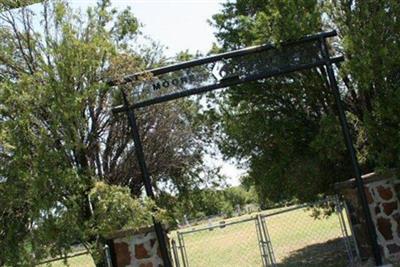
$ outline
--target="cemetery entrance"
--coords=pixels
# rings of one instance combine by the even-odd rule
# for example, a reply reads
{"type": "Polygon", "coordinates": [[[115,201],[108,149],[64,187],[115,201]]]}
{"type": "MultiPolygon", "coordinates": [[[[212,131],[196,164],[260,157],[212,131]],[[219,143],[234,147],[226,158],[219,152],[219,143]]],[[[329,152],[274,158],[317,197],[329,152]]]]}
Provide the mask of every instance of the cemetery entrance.
{"type": "MultiPolygon", "coordinates": [[[[247,48],[168,66],[138,73],[128,76],[121,80],[108,82],[110,86],[116,86],[120,88],[123,100],[123,105],[114,108],[113,113],[126,112],[131,129],[135,147],[135,152],[139,163],[146,192],[149,197],[154,198],[154,194],[149,173],[147,169],[135,114],[135,110],[144,107],[215,90],[254,81],[261,81],[275,76],[308,69],[319,68],[327,76],[327,84],[330,88],[335,99],[338,115],[343,133],[344,139],[354,171],[359,198],[362,204],[376,265],[381,265],[382,261],[379,248],[377,242],[375,229],[371,217],[363,186],[360,169],[342,105],[338,86],[335,76],[334,65],[344,60],[343,56],[331,55],[331,50],[328,46],[327,38],[336,37],[336,32],[332,31],[308,36],[296,41],[282,43],[278,45],[265,45],[247,48]],[[134,95],[128,96],[123,88],[128,85],[134,87],[134,95]],[[133,104],[128,100],[133,98],[133,104]]],[[[161,254],[164,261],[164,266],[168,267],[172,266],[163,229],[159,222],[155,222],[154,225],[160,247],[161,254]]]]}

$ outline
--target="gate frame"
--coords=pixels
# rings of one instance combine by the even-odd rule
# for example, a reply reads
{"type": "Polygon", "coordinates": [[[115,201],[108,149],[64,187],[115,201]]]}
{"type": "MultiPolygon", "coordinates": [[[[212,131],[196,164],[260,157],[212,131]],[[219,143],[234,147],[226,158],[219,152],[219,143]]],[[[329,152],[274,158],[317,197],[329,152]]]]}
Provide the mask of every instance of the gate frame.
{"type": "MultiPolygon", "coordinates": [[[[320,46],[319,51],[322,55],[322,61],[317,63],[305,64],[294,67],[289,67],[269,73],[263,73],[255,75],[249,75],[242,79],[237,78],[233,79],[221,80],[217,83],[209,85],[152,98],[148,100],[132,104],[129,103],[127,96],[122,87],[120,87],[123,100],[123,104],[112,109],[113,113],[126,112],[135,148],[135,151],[140,168],[146,193],[148,197],[155,199],[150,177],[145,159],[135,115],[134,110],[140,108],[180,98],[211,91],[222,88],[257,80],[264,79],[284,74],[317,67],[325,67],[329,81],[329,85],[334,95],[343,136],[352,163],[357,189],[358,196],[361,202],[375,262],[376,265],[382,265],[382,258],[377,239],[376,229],[373,222],[364,190],[364,183],[361,177],[361,173],[352,139],[350,133],[333,67],[332,65],[344,60],[344,56],[336,57],[331,57],[329,51],[326,38],[337,36],[337,31],[329,31],[307,36],[296,41],[280,43],[281,48],[282,47],[314,41],[318,41],[320,46]]],[[[125,77],[122,81],[114,80],[107,81],[107,85],[112,86],[117,86],[137,81],[146,74],[154,76],[191,67],[209,63],[213,63],[223,59],[227,59],[252,54],[266,50],[275,49],[278,47],[270,44],[237,50],[212,56],[176,64],[133,74],[125,77]]],[[[168,247],[163,228],[160,223],[153,219],[155,230],[159,244],[162,257],[166,267],[172,267],[168,251],[168,247]]]]}
{"type": "MultiPolygon", "coordinates": [[[[347,256],[348,263],[352,266],[356,263],[359,257],[353,233],[349,234],[351,227],[346,222],[343,212],[348,213],[347,208],[344,201],[339,199],[338,195],[334,195],[315,201],[286,207],[270,213],[258,212],[247,218],[242,218],[226,222],[220,220],[206,226],[190,227],[176,231],[176,236],[178,243],[176,247],[176,240],[172,239],[174,261],[177,263],[176,267],[182,266],[183,267],[191,267],[191,255],[187,253],[186,246],[186,240],[185,236],[198,233],[208,232],[215,229],[217,231],[222,228],[228,228],[232,225],[236,225],[244,223],[251,223],[246,227],[250,227],[256,234],[257,242],[261,259],[262,267],[276,267],[277,263],[275,253],[274,241],[269,234],[269,219],[278,216],[304,209],[308,209],[314,207],[327,204],[333,208],[331,216],[335,216],[337,220],[336,224],[340,241],[341,247],[347,256]]],[[[308,213],[306,216],[310,216],[308,213]]]]}
{"type": "Polygon", "coordinates": [[[257,238],[257,242],[260,252],[261,261],[264,267],[276,266],[274,265],[270,265],[270,262],[274,262],[276,260],[272,260],[270,253],[274,253],[270,245],[271,243],[269,239],[266,239],[266,228],[263,227],[263,223],[264,223],[262,214],[256,214],[258,215],[245,218],[240,220],[228,222],[223,221],[219,221],[219,223],[203,227],[188,229],[190,230],[177,231],[177,236],[183,267],[190,267],[188,254],[187,254],[184,235],[191,234],[206,231],[210,231],[215,229],[219,229],[229,227],[232,225],[242,224],[243,223],[254,222],[254,225],[257,238]]]}
{"type": "MultiPolygon", "coordinates": [[[[351,231],[351,238],[349,235],[345,220],[343,214],[342,215],[343,210],[347,213],[348,211],[345,202],[340,200],[339,195],[335,195],[313,202],[309,203],[305,203],[274,212],[267,214],[259,214],[261,220],[265,226],[264,234],[268,235],[265,240],[270,243],[270,251],[271,267],[276,267],[276,261],[274,249],[273,244],[268,232],[268,224],[267,219],[274,216],[283,214],[301,209],[317,206],[322,204],[333,203],[334,209],[334,213],[338,220],[341,236],[342,240],[343,238],[344,247],[348,257],[349,263],[353,266],[355,259],[359,259],[359,255],[357,245],[355,242],[354,234],[351,231]],[[354,255],[350,241],[350,237],[354,243],[355,249],[355,255],[354,255]]],[[[350,224],[349,226],[350,230],[352,228],[350,224]]]]}

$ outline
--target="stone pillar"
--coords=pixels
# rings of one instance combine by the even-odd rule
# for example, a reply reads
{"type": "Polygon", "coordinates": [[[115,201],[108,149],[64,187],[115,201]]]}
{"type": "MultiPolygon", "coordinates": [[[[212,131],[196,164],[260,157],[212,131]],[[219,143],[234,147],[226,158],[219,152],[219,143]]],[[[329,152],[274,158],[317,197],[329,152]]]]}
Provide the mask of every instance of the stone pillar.
{"type": "Polygon", "coordinates": [[[131,230],[121,231],[116,232],[108,237],[112,255],[114,267],[163,267],[163,260],[160,251],[155,231],[153,227],[149,227],[147,228],[143,228],[135,231],[131,230]]]}
{"type": "MultiPolygon", "coordinates": [[[[398,195],[400,187],[400,182],[394,173],[384,175],[373,173],[362,176],[364,183],[364,188],[371,213],[372,218],[376,228],[378,243],[381,249],[382,256],[386,262],[396,263],[400,263],[400,205],[398,195]]],[[[335,187],[342,195],[348,207],[351,226],[357,243],[361,258],[364,261],[373,258],[371,246],[370,247],[368,234],[361,205],[358,197],[354,178],[344,182],[336,183],[335,187]]]]}

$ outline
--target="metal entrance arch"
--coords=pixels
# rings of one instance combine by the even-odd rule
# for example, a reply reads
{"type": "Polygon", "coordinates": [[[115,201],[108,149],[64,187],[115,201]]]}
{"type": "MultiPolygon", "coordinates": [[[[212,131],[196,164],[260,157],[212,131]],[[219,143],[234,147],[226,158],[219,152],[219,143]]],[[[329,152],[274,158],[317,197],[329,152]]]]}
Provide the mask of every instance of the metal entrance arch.
{"type": "MultiPolygon", "coordinates": [[[[310,35],[295,41],[282,43],[277,46],[269,45],[256,46],[225,53],[137,73],[126,77],[119,81],[109,81],[108,85],[115,86],[131,83],[136,87],[135,103],[129,103],[128,98],[121,86],[121,91],[123,99],[123,105],[113,108],[113,113],[126,112],[132,132],[136,153],[147,195],[154,199],[154,194],[151,184],[151,180],[145,160],[135,115],[135,109],[144,107],[180,98],[211,91],[222,88],[293,72],[318,67],[324,68],[331,89],[334,96],[345,143],[352,163],[359,197],[361,201],[376,265],[381,265],[382,261],[376,233],[363,187],[363,183],[359,166],[341,100],[338,86],[332,64],[338,63],[344,60],[343,56],[331,56],[326,38],[337,36],[336,30],[310,35]]],[[[169,256],[164,231],[160,223],[155,221],[154,225],[165,267],[172,266],[169,256]]]]}

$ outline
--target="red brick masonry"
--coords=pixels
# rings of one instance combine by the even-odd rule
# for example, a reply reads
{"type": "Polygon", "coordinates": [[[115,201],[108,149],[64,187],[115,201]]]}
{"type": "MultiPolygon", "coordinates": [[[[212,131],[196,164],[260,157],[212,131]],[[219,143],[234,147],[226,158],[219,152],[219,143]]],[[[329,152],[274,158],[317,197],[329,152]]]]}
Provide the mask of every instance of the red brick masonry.
{"type": "MultiPolygon", "coordinates": [[[[365,185],[364,189],[366,194],[373,221],[375,225],[379,244],[383,255],[386,261],[393,263],[400,263],[400,204],[399,200],[400,182],[394,172],[385,175],[381,174],[371,173],[363,176],[363,180],[365,185]]],[[[366,260],[372,257],[372,253],[369,243],[361,206],[358,197],[354,179],[352,179],[341,183],[337,183],[335,186],[343,196],[349,209],[349,215],[352,229],[356,239],[361,258],[366,260]]]]}
{"type": "Polygon", "coordinates": [[[114,249],[117,267],[162,267],[163,263],[155,233],[152,227],[144,228],[137,231],[120,231],[109,238],[113,240],[114,245],[114,249]]]}

